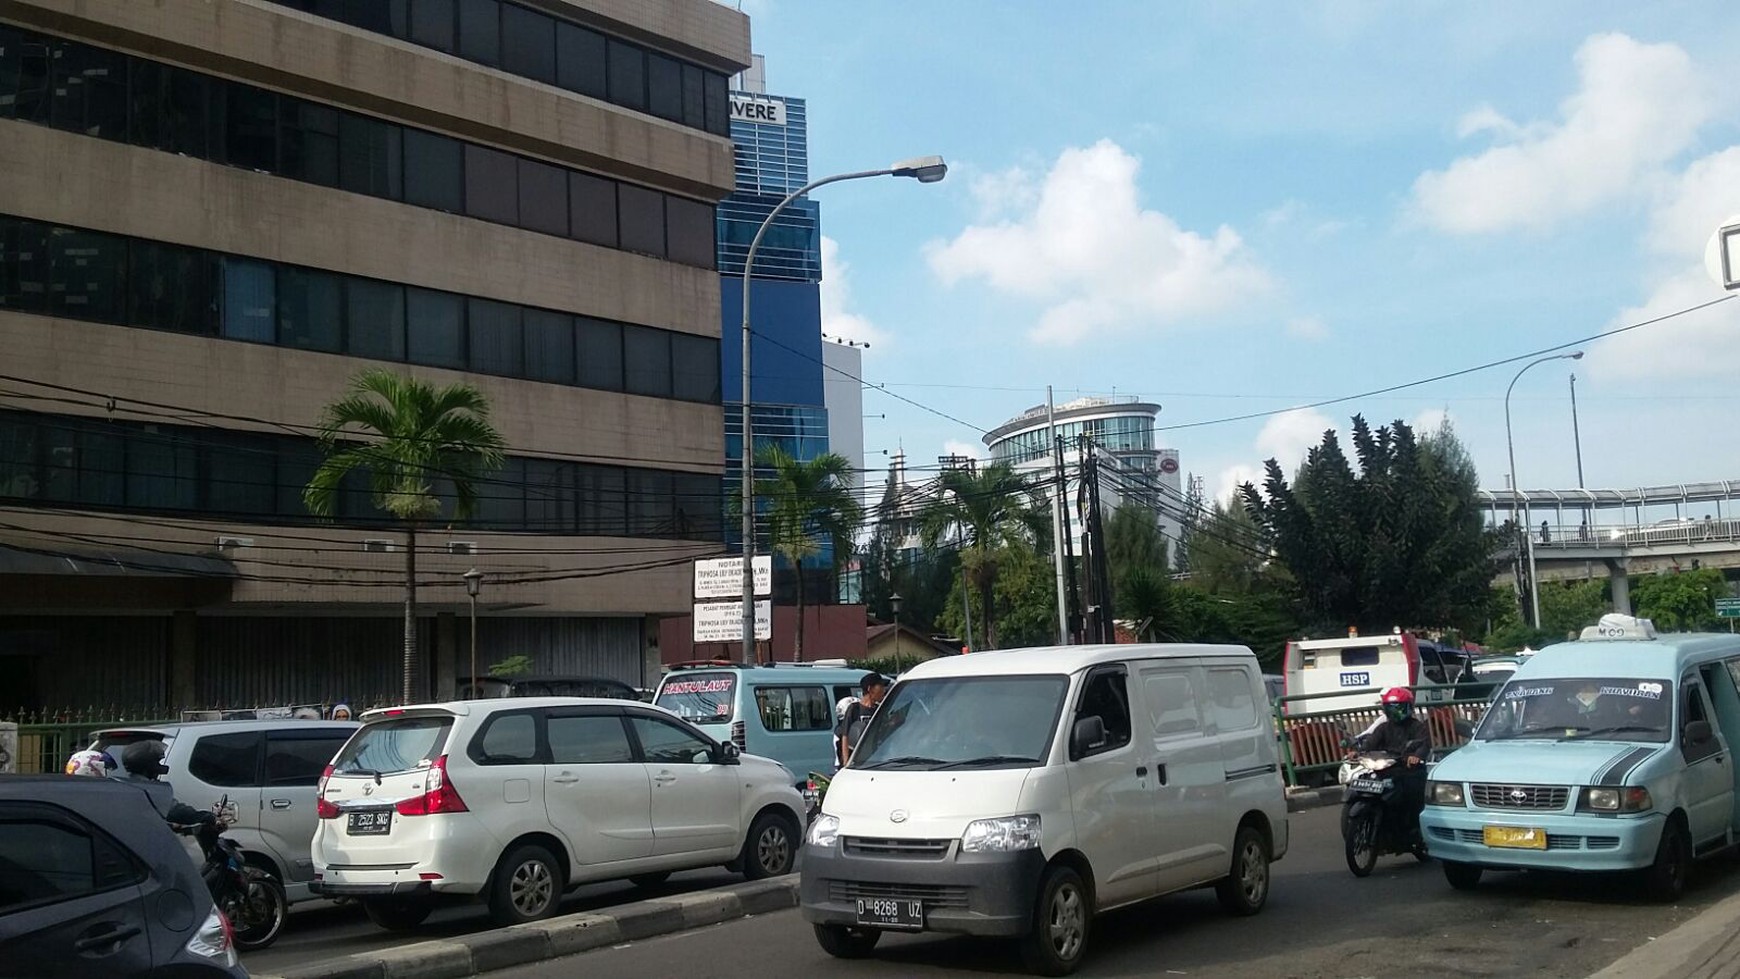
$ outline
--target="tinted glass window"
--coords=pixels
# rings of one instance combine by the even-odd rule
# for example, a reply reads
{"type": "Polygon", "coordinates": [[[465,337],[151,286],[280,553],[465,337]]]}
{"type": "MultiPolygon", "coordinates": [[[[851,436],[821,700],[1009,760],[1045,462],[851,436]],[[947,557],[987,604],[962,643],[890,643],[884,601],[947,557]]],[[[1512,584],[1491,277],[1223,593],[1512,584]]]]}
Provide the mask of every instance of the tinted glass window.
{"type": "Polygon", "coordinates": [[[636,715],[630,718],[640,742],[644,761],[649,764],[681,765],[711,763],[710,744],[686,730],[659,719],[636,715]]]}
{"type": "Polygon", "coordinates": [[[523,316],[523,326],[525,337],[525,376],[531,379],[571,385],[575,379],[575,352],[573,319],[565,314],[535,309],[526,309],[523,316]]]}
{"type": "Polygon", "coordinates": [[[507,304],[473,298],[469,302],[469,335],[471,368],[476,371],[513,376],[523,373],[523,342],[519,307],[507,304]]]}
{"type": "Polygon", "coordinates": [[[490,65],[498,64],[500,59],[500,4],[495,0],[459,0],[459,53],[462,57],[490,65]]]}
{"type": "MultiPolygon", "coordinates": [[[[123,442],[118,435],[89,431],[77,432],[76,441],[76,473],[72,473],[71,499],[85,503],[108,506],[122,505],[125,501],[124,483],[125,459],[123,442]]],[[[51,467],[48,482],[51,497],[55,497],[54,485],[55,473],[51,467]]],[[[55,447],[50,445],[52,467],[55,447]]]]}
{"type": "Polygon", "coordinates": [[[266,172],[275,172],[277,168],[277,94],[269,91],[233,84],[225,87],[226,104],[224,137],[225,161],[235,166],[266,172]]]}
{"type": "Polygon", "coordinates": [[[55,44],[52,93],[52,123],[58,128],[87,135],[117,140],[126,138],[127,74],[126,57],[116,52],[74,43],[55,44]]]}
{"type": "Polygon", "coordinates": [[[637,536],[664,537],[673,535],[675,529],[674,518],[673,479],[669,472],[636,469],[628,472],[628,493],[630,533],[637,536]]]}
{"type": "Polygon", "coordinates": [[[230,338],[269,343],[275,341],[275,317],[276,307],[275,274],[272,266],[263,263],[227,258],[223,262],[224,292],[223,319],[223,335],[230,338]]]}
{"type": "Polygon", "coordinates": [[[130,84],[129,140],[137,145],[200,158],[208,157],[208,118],[210,94],[217,85],[207,78],[185,70],[134,59],[130,84]]]}
{"type": "Polygon", "coordinates": [[[1249,676],[1240,670],[1212,669],[1208,671],[1210,707],[1218,731],[1225,733],[1245,730],[1257,726],[1258,714],[1249,676]]]}
{"type": "Polygon", "coordinates": [[[46,807],[9,805],[0,805],[0,914],[15,908],[53,903],[97,891],[97,870],[92,837],[69,820],[47,815],[46,807]]]}
{"type": "Polygon", "coordinates": [[[22,33],[10,28],[0,27],[0,117],[47,123],[49,117],[50,67],[51,60],[49,45],[38,35],[22,33]]]}
{"type": "Polygon", "coordinates": [[[407,203],[458,213],[463,210],[462,150],[460,142],[444,136],[407,129],[404,135],[405,183],[405,199],[407,203]]]}
{"type": "Polygon", "coordinates": [[[355,356],[386,360],[401,361],[405,359],[404,292],[402,288],[391,284],[350,278],[345,284],[346,316],[349,353],[355,356]]]}
{"type": "Polygon", "coordinates": [[[326,766],[333,760],[349,738],[350,731],[339,731],[330,733],[288,735],[275,733],[267,736],[264,785],[272,786],[292,785],[305,786],[316,785],[326,766]]]}
{"type": "Polygon", "coordinates": [[[622,719],[617,716],[551,716],[546,720],[553,764],[594,764],[633,763],[635,759],[622,719]]]}
{"type": "Polygon", "coordinates": [[[328,186],[336,186],[339,178],[339,112],[333,108],[286,97],[280,100],[280,171],[287,177],[328,186]]]}
{"type": "Polygon", "coordinates": [[[576,471],[579,533],[594,535],[620,535],[626,533],[627,521],[625,497],[625,474],[623,470],[600,466],[580,465],[576,471]]]}
{"type": "Polygon", "coordinates": [[[834,729],[835,723],[832,701],[823,687],[759,687],[754,690],[763,726],[769,732],[792,731],[821,731],[834,729]]]}
{"type": "Polygon", "coordinates": [[[665,197],[667,213],[669,258],[674,261],[709,269],[715,266],[717,252],[715,241],[716,216],[714,207],[701,202],[673,196],[665,197]]]}
{"type": "Polygon", "coordinates": [[[19,311],[42,312],[47,310],[49,297],[48,226],[41,223],[0,216],[0,308],[19,311]]]}
{"type": "Polygon", "coordinates": [[[285,346],[336,353],[341,350],[342,305],[340,279],[331,273],[284,267],[279,277],[280,342],[285,346]]]}
{"type": "Polygon", "coordinates": [[[408,771],[433,761],[443,753],[453,718],[442,716],[402,718],[365,724],[345,745],[333,763],[338,774],[362,771],[378,772],[388,774],[408,771]]]}
{"type": "Polygon", "coordinates": [[[124,320],[126,296],[125,286],[126,244],[124,239],[100,233],[55,227],[49,234],[48,249],[51,271],[50,290],[50,312],[81,320],[115,323],[124,320]]]}
{"type": "Polygon", "coordinates": [[[1375,647],[1358,647],[1340,650],[1340,662],[1343,667],[1364,666],[1378,665],[1380,658],[1380,651],[1375,647]]]}
{"type": "Polygon", "coordinates": [[[682,121],[682,67],[676,60],[650,52],[647,56],[648,106],[652,114],[674,121],[682,121]]]}
{"type": "Polygon", "coordinates": [[[555,22],[551,17],[511,4],[505,4],[502,13],[502,61],[504,70],[539,81],[550,82],[555,81],[555,22]]]}
{"type": "Polygon", "coordinates": [[[409,0],[409,37],[413,42],[451,53],[455,47],[455,9],[454,0],[409,0]]]}
{"type": "Polygon", "coordinates": [[[646,109],[646,52],[636,46],[610,39],[608,43],[609,97],[610,101],[629,108],[640,110],[646,109]]]}
{"type": "Polygon", "coordinates": [[[557,167],[522,159],[519,163],[519,222],[522,227],[555,235],[567,236],[569,209],[567,195],[567,174],[557,167]]]}
{"type": "Polygon", "coordinates": [[[410,362],[425,365],[463,369],[466,362],[463,327],[463,301],[458,295],[415,288],[407,288],[408,358],[410,362]]]}
{"type": "Polygon", "coordinates": [[[583,317],[575,317],[576,328],[579,384],[585,387],[607,390],[620,391],[624,386],[622,325],[583,317]]]}
{"type": "Polygon", "coordinates": [[[517,161],[511,155],[468,144],[465,148],[465,214],[507,224],[517,224],[518,218],[517,161]]]}
{"type": "Polygon", "coordinates": [[[500,713],[491,718],[473,744],[471,750],[472,758],[480,764],[518,764],[535,763],[538,759],[536,720],[531,713],[500,713]]]}
{"type": "Polygon", "coordinates": [[[670,340],[672,349],[673,397],[707,403],[718,403],[721,399],[721,367],[719,357],[719,341],[711,338],[672,333],[670,340]]]}
{"type": "Polygon", "coordinates": [[[524,525],[525,517],[524,497],[525,493],[524,460],[510,458],[506,460],[501,468],[477,484],[477,499],[473,516],[479,526],[501,528],[516,528],[524,525]]]}
{"type": "Polygon", "coordinates": [[[21,421],[9,421],[4,414],[0,414],[0,497],[18,499],[32,499],[40,495],[37,465],[37,451],[39,436],[44,434],[42,429],[21,421]]]}
{"type": "Polygon", "coordinates": [[[706,73],[696,65],[682,65],[682,124],[698,129],[705,129],[704,77],[706,73]]]}
{"type": "Polygon", "coordinates": [[[1144,673],[1142,677],[1143,689],[1156,735],[1167,736],[1193,734],[1199,732],[1202,727],[1197,698],[1191,674],[1183,670],[1144,673]]]}
{"type": "Polygon", "coordinates": [[[722,535],[723,507],[722,489],[720,477],[706,474],[679,474],[674,475],[675,517],[677,535],[687,539],[717,539],[722,535]]]}
{"type": "Polygon", "coordinates": [[[208,440],[207,457],[207,502],[211,511],[228,514],[271,514],[275,503],[274,460],[270,454],[264,452],[247,436],[228,436],[214,433],[208,440]]]}
{"type": "Polygon", "coordinates": [[[1084,687],[1075,717],[1079,720],[1091,717],[1099,717],[1105,728],[1105,739],[1090,748],[1090,753],[1113,750],[1129,744],[1132,734],[1125,675],[1121,672],[1103,671],[1091,677],[1084,687]]]}
{"type": "Polygon", "coordinates": [[[198,738],[188,759],[188,774],[209,785],[223,787],[258,786],[260,754],[264,738],[263,732],[208,734],[198,738]]]}
{"type": "Polygon", "coordinates": [[[654,191],[625,184],[618,187],[619,210],[620,246],[624,249],[662,257],[665,253],[665,232],[664,195],[654,191]]]}
{"type": "Polygon", "coordinates": [[[606,43],[604,35],[564,22],[557,25],[557,81],[560,86],[574,92],[601,99],[607,96],[606,43]]]}
{"type": "Polygon", "coordinates": [[[131,303],[129,321],[135,325],[186,333],[209,334],[213,332],[211,271],[212,261],[206,253],[195,249],[135,240],[129,244],[130,267],[129,282],[131,303]]]}
{"type": "Polygon", "coordinates": [[[660,397],[670,397],[672,392],[670,334],[637,326],[624,326],[623,330],[626,389],[629,393],[660,397]]]}
{"type": "Polygon", "coordinates": [[[529,459],[525,461],[525,525],[528,529],[545,532],[572,531],[575,520],[575,507],[572,468],[562,463],[546,460],[529,459]]]}
{"type": "Polygon", "coordinates": [[[344,190],[391,199],[400,199],[402,190],[401,133],[400,127],[346,112],[341,116],[339,130],[340,158],[340,185],[344,190]]]}
{"type": "Polygon", "coordinates": [[[570,173],[569,177],[571,234],[575,239],[616,248],[618,242],[617,185],[613,182],[579,173],[570,173]]]}
{"type": "MultiPolygon", "coordinates": [[[[155,509],[191,509],[197,505],[196,449],[181,441],[181,436],[165,431],[145,438],[137,438],[127,445],[127,501],[132,506],[155,509]]],[[[147,431],[157,433],[161,426],[145,426],[147,431]]]]}
{"type": "Polygon", "coordinates": [[[713,72],[705,72],[703,90],[707,130],[717,135],[729,135],[730,130],[728,84],[724,75],[713,72]]]}

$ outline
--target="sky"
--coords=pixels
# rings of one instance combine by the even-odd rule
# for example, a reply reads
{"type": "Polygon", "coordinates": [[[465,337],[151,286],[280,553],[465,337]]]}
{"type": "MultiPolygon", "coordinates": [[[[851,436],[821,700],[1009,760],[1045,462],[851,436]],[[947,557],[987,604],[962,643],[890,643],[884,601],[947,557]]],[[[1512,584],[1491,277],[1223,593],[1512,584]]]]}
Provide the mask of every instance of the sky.
{"type": "MultiPolygon", "coordinates": [[[[837,184],[819,191],[824,236],[824,332],[868,341],[864,379],[959,421],[866,389],[866,467],[880,469],[899,448],[918,466],[949,452],[986,453],[980,435],[1055,392],[1059,402],[1090,394],[1136,395],[1162,404],[1157,439],[1221,498],[1275,457],[1289,472],[1329,427],[1345,435],[1351,415],[1435,427],[1446,414],[1472,453],[1485,488],[1508,485],[1504,392],[1525,360],[1394,393],[1309,410],[1296,407],[1517,357],[1725,297],[1703,261],[1710,234],[1740,208],[1740,79],[1730,70],[1740,26],[1729,2],[1363,2],[1036,2],[742,0],[771,93],[808,99],[813,177],[940,153],[952,168],[942,184],[890,179],[837,184]]],[[[1610,488],[1740,478],[1732,426],[1740,400],[1740,298],[1580,346],[1585,358],[1533,366],[1510,398],[1518,482],[1529,488],[1578,486],[1570,392],[1574,372],[1585,485],[1610,488]]]]}

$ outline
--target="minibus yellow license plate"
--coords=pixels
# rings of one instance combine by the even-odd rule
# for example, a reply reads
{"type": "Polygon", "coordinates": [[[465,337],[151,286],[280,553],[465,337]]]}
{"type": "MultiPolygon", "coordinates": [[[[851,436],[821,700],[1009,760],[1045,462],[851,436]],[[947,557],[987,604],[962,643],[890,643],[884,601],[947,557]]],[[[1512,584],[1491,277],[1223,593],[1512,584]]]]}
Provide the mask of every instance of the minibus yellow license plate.
{"type": "Polygon", "coordinates": [[[1499,826],[1485,826],[1484,831],[1484,844],[1490,847],[1517,848],[1543,850],[1547,849],[1547,834],[1543,829],[1499,826]]]}

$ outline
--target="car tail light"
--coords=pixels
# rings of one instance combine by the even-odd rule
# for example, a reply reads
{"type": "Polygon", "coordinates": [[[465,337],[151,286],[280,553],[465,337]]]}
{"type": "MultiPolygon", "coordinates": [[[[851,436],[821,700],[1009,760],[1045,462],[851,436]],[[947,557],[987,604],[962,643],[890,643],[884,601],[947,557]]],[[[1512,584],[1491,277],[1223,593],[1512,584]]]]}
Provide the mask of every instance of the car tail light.
{"type": "Polygon", "coordinates": [[[231,967],[236,966],[233,929],[227,917],[214,906],[208,914],[206,919],[185,946],[188,952],[203,958],[219,960],[231,967]]]}
{"type": "Polygon", "coordinates": [[[466,812],[468,808],[446,772],[447,755],[442,755],[429,768],[425,778],[424,792],[419,796],[399,801],[394,808],[400,815],[411,816],[432,814],[466,812]]]}
{"type": "Polygon", "coordinates": [[[316,803],[317,817],[321,819],[336,819],[340,814],[338,807],[326,799],[325,795],[329,780],[334,771],[334,766],[329,764],[325,769],[317,784],[317,798],[316,803]]]}
{"type": "Polygon", "coordinates": [[[741,720],[733,722],[730,728],[730,741],[737,746],[740,751],[747,751],[746,734],[745,722],[741,720]]]}

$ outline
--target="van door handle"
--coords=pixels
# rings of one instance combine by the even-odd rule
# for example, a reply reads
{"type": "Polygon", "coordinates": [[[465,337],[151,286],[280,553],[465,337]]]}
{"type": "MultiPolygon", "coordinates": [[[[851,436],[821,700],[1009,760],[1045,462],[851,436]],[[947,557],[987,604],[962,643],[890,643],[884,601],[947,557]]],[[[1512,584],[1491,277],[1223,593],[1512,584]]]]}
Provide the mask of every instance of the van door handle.
{"type": "Polygon", "coordinates": [[[118,925],[109,930],[79,939],[73,943],[73,949],[78,952],[85,952],[115,945],[142,933],[138,926],[122,926],[118,925]]]}
{"type": "Polygon", "coordinates": [[[662,783],[667,783],[675,781],[677,776],[668,772],[662,772],[654,776],[654,781],[662,783]]]}
{"type": "Polygon", "coordinates": [[[577,776],[565,772],[551,778],[552,782],[558,784],[571,784],[576,783],[581,779],[577,776]]]}
{"type": "Polygon", "coordinates": [[[271,808],[275,810],[286,810],[291,808],[293,804],[292,800],[284,799],[275,799],[270,801],[271,808]]]}
{"type": "Polygon", "coordinates": [[[1157,764],[1156,771],[1158,785],[1163,786],[1167,784],[1167,767],[1163,764],[1157,764]]]}
{"type": "Polygon", "coordinates": [[[1139,778],[1146,778],[1148,773],[1148,768],[1145,766],[1140,766],[1136,769],[1136,773],[1139,778]]]}

